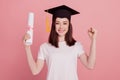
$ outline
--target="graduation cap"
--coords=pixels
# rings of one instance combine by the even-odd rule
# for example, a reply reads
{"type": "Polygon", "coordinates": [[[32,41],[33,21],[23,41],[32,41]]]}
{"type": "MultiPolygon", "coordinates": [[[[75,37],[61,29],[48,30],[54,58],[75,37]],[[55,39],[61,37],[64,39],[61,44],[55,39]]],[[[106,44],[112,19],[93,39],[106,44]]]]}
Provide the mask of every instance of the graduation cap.
{"type": "MultiPolygon", "coordinates": [[[[57,17],[62,18],[66,18],[70,21],[71,20],[71,16],[76,14],[80,14],[81,13],[65,5],[60,5],[62,6],[59,6],[45,10],[45,12],[47,12],[53,15],[52,20],[55,20],[57,17]]],[[[48,19],[45,20],[47,20],[46,24],[48,25],[48,19]]],[[[47,29],[49,29],[48,27],[47,29]]],[[[48,32],[49,32],[49,31],[48,30],[48,32]]]]}
{"type": "Polygon", "coordinates": [[[45,10],[45,12],[47,12],[53,15],[53,18],[59,17],[62,18],[68,18],[70,20],[72,15],[79,14],[81,14],[79,12],[65,5],[63,5],[49,9],[45,10]]]}

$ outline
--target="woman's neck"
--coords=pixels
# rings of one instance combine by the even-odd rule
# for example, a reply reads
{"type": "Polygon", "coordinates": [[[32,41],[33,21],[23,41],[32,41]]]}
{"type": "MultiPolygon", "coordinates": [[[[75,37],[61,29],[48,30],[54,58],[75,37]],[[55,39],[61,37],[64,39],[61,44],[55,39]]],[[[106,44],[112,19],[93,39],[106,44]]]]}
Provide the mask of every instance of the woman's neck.
{"type": "Polygon", "coordinates": [[[59,41],[60,42],[65,41],[65,36],[60,36],[58,37],[59,41]]]}

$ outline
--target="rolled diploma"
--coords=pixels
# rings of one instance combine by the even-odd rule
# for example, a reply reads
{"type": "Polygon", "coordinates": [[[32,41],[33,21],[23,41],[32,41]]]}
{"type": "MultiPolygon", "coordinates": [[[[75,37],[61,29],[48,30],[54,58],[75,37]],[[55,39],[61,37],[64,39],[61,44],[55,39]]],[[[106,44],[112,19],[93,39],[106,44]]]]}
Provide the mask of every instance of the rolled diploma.
{"type": "Polygon", "coordinates": [[[28,17],[28,24],[29,30],[26,32],[30,35],[30,39],[26,40],[26,45],[31,45],[33,41],[33,33],[34,21],[34,13],[33,12],[29,12],[28,17]]]}

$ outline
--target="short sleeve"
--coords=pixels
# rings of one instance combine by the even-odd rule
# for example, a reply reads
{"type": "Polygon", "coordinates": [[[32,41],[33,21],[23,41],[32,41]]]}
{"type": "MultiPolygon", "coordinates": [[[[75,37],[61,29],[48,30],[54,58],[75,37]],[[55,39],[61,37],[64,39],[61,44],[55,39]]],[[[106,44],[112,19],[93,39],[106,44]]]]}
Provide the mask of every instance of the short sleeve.
{"type": "Polygon", "coordinates": [[[46,60],[45,59],[45,49],[43,45],[41,45],[38,52],[38,59],[46,60]]]}
{"type": "Polygon", "coordinates": [[[77,55],[78,57],[83,54],[84,54],[85,51],[84,51],[83,47],[80,42],[76,42],[77,55]]]}

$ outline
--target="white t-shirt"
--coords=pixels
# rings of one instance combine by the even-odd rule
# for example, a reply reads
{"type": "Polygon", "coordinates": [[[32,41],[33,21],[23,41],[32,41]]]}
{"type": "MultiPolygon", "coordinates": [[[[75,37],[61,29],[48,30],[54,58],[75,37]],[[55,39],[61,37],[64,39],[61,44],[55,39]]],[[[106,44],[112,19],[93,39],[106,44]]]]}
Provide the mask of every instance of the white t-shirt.
{"type": "Polygon", "coordinates": [[[59,48],[57,48],[48,43],[45,43],[40,46],[40,49],[38,55],[38,59],[46,60],[46,61],[48,68],[47,80],[78,80],[77,69],[77,60],[78,56],[79,56],[84,53],[84,51],[81,44],[79,43],[81,42],[76,42],[75,45],[71,46],[68,46],[65,41],[57,43],[59,44],[59,48]]]}

